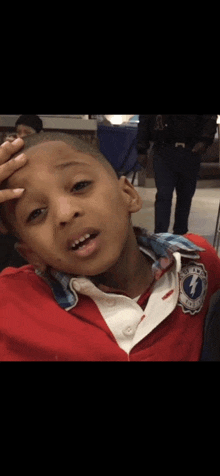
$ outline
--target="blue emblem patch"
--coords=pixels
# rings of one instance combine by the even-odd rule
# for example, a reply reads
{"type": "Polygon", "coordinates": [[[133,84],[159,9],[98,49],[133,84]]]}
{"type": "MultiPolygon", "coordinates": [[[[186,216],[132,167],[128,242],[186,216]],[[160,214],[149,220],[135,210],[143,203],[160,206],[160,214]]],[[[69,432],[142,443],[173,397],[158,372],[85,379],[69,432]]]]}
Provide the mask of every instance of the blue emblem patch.
{"type": "Polygon", "coordinates": [[[208,278],[206,270],[203,264],[199,263],[191,262],[182,268],[180,272],[180,290],[178,306],[179,305],[181,306],[184,313],[189,313],[192,315],[198,314],[201,310],[203,306],[208,286],[208,278]]]}

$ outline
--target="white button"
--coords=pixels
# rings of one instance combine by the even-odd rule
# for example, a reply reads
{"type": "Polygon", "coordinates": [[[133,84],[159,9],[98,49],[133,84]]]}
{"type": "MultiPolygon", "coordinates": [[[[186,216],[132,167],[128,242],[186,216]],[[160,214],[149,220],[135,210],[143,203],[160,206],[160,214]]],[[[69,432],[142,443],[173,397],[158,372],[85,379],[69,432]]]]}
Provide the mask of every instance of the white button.
{"type": "Polygon", "coordinates": [[[123,334],[126,336],[133,336],[135,332],[135,329],[130,326],[128,327],[125,329],[124,328],[123,334]]]}
{"type": "Polygon", "coordinates": [[[108,297],[106,301],[106,306],[111,307],[112,307],[116,306],[117,302],[117,298],[113,297],[108,297]]]}

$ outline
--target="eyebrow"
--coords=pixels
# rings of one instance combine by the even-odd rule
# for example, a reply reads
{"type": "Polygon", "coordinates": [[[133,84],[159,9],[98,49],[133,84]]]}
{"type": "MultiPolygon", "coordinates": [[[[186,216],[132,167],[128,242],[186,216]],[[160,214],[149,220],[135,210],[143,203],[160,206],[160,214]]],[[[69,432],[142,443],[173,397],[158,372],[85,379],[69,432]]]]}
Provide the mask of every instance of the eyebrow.
{"type": "Polygon", "coordinates": [[[82,165],[86,166],[90,166],[90,164],[82,162],[72,161],[71,162],[67,162],[61,163],[59,164],[54,166],[55,169],[60,169],[62,170],[71,166],[82,165]]]}
{"type": "MultiPolygon", "coordinates": [[[[68,162],[61,163],[59,164],[54,166],[55,170],[56,169],[62,170],[71,166],[83,165],[84,166],[89,166],[91,165],[83,162],[71,161],[70,161],[68,162]]],[[[16,209],[18,204],[23,197],[23,193],[22,196],[17,199],[16,198],[15,207],[15,211],[16,209]]]]}

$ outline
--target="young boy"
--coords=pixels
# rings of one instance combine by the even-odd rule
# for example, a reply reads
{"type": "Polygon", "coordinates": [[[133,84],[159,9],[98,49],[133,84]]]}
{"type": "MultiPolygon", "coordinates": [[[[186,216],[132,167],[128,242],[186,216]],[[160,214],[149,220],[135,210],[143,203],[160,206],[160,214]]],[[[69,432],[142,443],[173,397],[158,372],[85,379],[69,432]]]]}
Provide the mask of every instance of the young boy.
{"type": "Polygon", "coordinates": [[[132,227],[131,215],[140,210],[142,203],[136,190],[125,177],[118,178],[111,166],[97,148],[71,136],[58,133],[41,133],[1,145],[0,151],[0,173],[1,231],[13,233],[18,239],[17,249],[30,264],[19,269],[7,268],[0,275],[0,360],[11,361],[199,361],[202,351],[204,322],[211,297],[219,287],[220,277],[220,262],[213,248],[203,238],[190,234],[186,238],[169,234],[151,235],[145,230],[132,227]],[[23,153],[18,153],[23,146],[23,153]]]}

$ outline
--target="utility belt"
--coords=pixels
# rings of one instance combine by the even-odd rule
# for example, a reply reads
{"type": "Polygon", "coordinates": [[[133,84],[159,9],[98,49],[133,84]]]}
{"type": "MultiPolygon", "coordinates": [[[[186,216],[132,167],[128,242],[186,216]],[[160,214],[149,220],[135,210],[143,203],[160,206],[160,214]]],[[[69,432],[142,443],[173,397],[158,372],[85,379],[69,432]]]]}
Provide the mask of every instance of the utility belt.
{"type": "Polygon", "coordinates": [[[190,149],[192,150],[195,144],[182,142],[177,142],[171,141],[173,142],[163,141],[155,141],[154,144],[154,148],[159,149],[167,147],[170,147],[180,149],[190,149]]]}

